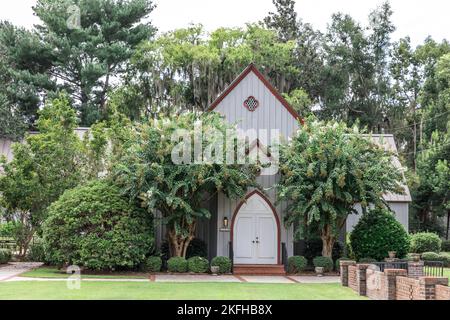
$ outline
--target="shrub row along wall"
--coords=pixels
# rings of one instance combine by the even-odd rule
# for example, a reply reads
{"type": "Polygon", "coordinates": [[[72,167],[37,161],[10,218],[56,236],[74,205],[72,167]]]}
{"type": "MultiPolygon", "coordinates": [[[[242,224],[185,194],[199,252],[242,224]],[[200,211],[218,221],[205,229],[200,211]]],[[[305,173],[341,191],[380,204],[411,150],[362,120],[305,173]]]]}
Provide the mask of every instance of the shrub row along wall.
{"type": "Polygon", "coordinates": [[[419,270],[420,263],[411,262],[411,266],[408,267],[408,271],[403,269],[386,269],[382,272],[377,270],[374,265],[366,264],[358,264],[354,261],[340,261],[341,281],[342,285],[350,287],[359,294],[367,296],[372,299],[377,300],[450,300],[450,289],[448,286],[448,278],[444,277],[423,277],[423,271],[419,270]],[[411,270],[411,277],[407,274],[411,270]]]}

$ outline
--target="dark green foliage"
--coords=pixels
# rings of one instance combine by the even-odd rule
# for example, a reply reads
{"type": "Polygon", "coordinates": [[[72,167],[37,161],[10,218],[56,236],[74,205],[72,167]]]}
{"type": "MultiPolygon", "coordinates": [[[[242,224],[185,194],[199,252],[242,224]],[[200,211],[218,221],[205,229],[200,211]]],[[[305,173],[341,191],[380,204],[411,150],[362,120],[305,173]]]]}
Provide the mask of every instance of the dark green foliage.
{"type": "Polygon", "coordinates": [[[362,258],[358,260],[358,263],[370,263],[377,262],[377,260],[372,258],[369,258],[365,257],[367,258],[362,258]]]}
{"type": "MultiPolygon", "coordinates": [[[[306,259],[310,262],[312,262],[313,258],[322,254],[322,250],[323,244],[322,240],[319,238],[313,238],[311,239],[305,240],[305,250],[304,255],[306,259]]],[[[342,254],[343,250],[342,245],[340,242],[336,241],[333,246],[332,257],[333,261],[339,258],[342,254]]]]}
{"type": "Polygon", "coordinates": [[[27,259],[28,261],[39,262],[47,262],[46,258],[44,245],[42,241],[37,241],[31,244],[27,254],[27,259]]]}
{"type": "Polygon", "coordinates": [[[142,264],[141,263],[141,268],[143,271],[150,272],[160,272],[161,270],[162,265],[162,261],[161,257],[157,256],[151,256],[147,258],[146,258],[142,264]]]}
{"type": "Polygon", "coordinates": [[[219,273],[223,273],[222,274],[226,273],[230,273],[231,271],[232,262],[231,261],[228,257],[218,256],[219,257],[214,257],[211,262],[211,266],[218,266],[219,268],[219,273]]]}
{"type": "Polygon", "coordinates": [[[279,201],[287,201],[289,204],[285,218],[286,225],[295,227],[295,234],[298,239],[303,238],[309,234],[320,234],[323,243],[321,255],[331,257],[333,246],[349,214],[356,213],[355,204],[360,203],[365,211],[370,203],[380,207],[385,205],[381,195],[386,192],[403,193],[403,188],[400,184],[402,180],[402,176],[399,170],[395,168],[391,160],[391,154],[375,144],[368,138],[361,135],[357,127],[351,128],[344,123],[330,122],[319,122],[310,117],[305,125],[300,127],[290,144],[281,147],[280,158],[281,180],[276,186],[279,201]]]}
{"type": "Polygon", "coordinates": [[[95,270],[133,268],[139,265],[153,246],[153,229],[151,216],[140,208],[131,204],[129,200],[122,197],[120,189],[107,180],[98,180],[65,192],[58,200],[50,206],[48,217],[43,226],[43,238],[49,261],[56,264],[74,264],[95,270]]]}
{"type": "Polygon", "coordinates": [[[441,250],[441,240],[437,234],[429,232],[422,232],[411,235],[411,241],[410,248],[411,252],[416,253],[431,252],[435,252],[439,253],[441,250]]]}
{"type": "Polygon", "coordinates": [[[0,247],[0,264],[4,264],[8,263],[11,259],[12,258],[12,254],[10,250],[6,249],[1,249],[0,247]]]}
{"type": "Polygon", "coordinates": [[[372,258],[381,261],[388,256],[388,251],[396,251],[397,258],[402,258],[407,254],[409,246],[409,237],[403,226],[396,220],[393,213],[389,211],[380,209],[373,209],[362,216],[352,232],[350,236],[352,250],[357,260],[364,258],[372,258]]]}
{"type": "Polygon", "coordinates": [[[188,270],[188,263],[186,259],[182,257],[171,257],[167,262],[168,271],[171,272],[180,273],[187,272],[188,270]]]}
{"type": "Polygon", "coordinates": [[[441,251],[446,252],[450,252],[450,240],[443,240],[441,244],[441,251]]]}
{"type": "Polygon", "coordinates": [[[288,258],[288,272],[293,274],[298,273],[305,270],[308,262],[306,258],[302,256],[293,256],[288,258]]]}
{"type": "MultiPolygon", "coordinates": [[[[195,236],[196,221],[203,219],[210,219],[211,213],[202,204],[206,195],[212,195],[219,190],[231,198],[240,198],[244,197],[249,187],[255,185],[255,178],[258,165],[232,164],[225,164],[213,161],[212,165],[202,164],[194,164],[192,150],[175,161],[172,156],[180,151],[181,140],[172,138],[182,130],[186,133],[186,138],[193,139],[196,133],[195,124],[201,120],[204,137],[202,141],[204,148],[216,142],[217,135],[206,134],[206,132],[220,132],[224,138],[230,126],[219,113],[210,112],[202,114],[187,112],[180,115],[174,115],[137,126],[134,135],[130,138],[132,142],[122,160],[114,169],[114,177],[116,182],[130,198],[140,202],[142,206],[150,212],[157,210],[161,213],[163,222],[167,227],[168,242],[171,247],[171,255],[185,257],[190,242],[195,236]]],[[[222,154],[216,154],[221,157],[226,155],[224,149],[222,154]]]]}
{"type": "Polygon", "coordinates": [[[328,257],[320,256],[318,256],[313,259],[313,263],[314,267],[322,267],[324,268],[324,272],[328,272],[333,270],[333,268],[334,264],[332,259],[328,257]]]}
{"type": "Polygon", "coordinates": [[[209,266],[209,262],[206,258],[198,256],[193,256],[195,257],[192,257],[187,260],[188,264],[188,270],[189,272],[200,273],[204,273],[208,271],[209,266]]]}
{"type": "Polygon", "coordinates": [[[194,238],[190,243],[187,250],[186,257],[188,259],[192,257],[198,256],[200,257],[207,258],[208,255],[207,250],[207,246],[206,242],[201,239],[198,238],[194,238]]]}

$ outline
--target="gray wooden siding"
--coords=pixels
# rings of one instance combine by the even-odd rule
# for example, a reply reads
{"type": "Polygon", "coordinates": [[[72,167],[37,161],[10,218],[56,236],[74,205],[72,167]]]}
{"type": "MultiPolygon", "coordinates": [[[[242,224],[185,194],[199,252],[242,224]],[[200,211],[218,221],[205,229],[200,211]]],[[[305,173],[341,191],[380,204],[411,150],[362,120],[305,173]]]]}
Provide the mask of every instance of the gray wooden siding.
{"type": "MultiPolygon", "coordinates": [[[[388,202],[391,209],[395,214],[396,220],[400,222],[404,227],[406,231],[409,231],[409,202],[388,202]]],[[[355,207],[359,214],[358,215],[354,214],[349,215],[347,219],[346,226],[346,231],[351,232],[360,219],[360,215],[362,211],[359,204],[355,207]]]]}
{"type": "MultiPolygon", "coordinates": [[[[270,135],[270,129],[278,129],[285,138],[291,137],[299,126],[298,122],[255,74],[251,71],[224,99],[214,110],[224,115],[229,123],[237,123],[238,128],[245,130],[252,129],[258,130],[261,129],[266,129],[270,135]],[[252,113],[244,107],[243,102],[250,96],[254,96],[259,102],[259,107],[252,113]]],[[[264,141],[264,137],[259,137],[262,143],[268,145],[271,141],[264,141]]]]}

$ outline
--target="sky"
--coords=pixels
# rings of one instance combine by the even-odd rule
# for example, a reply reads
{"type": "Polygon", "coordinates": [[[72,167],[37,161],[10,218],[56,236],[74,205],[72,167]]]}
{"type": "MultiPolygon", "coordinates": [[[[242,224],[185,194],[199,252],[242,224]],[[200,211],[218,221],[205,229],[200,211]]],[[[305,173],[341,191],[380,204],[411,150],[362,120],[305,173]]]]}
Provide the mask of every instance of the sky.
{"type": "MultiPolygon", "coordinates": [[[[157,7],[151,15],[152,23],[162,32],[172,30],[176,28],[186,27],[189,23],[202,23],[207,30],[213,30],[219,27],[242,27],[248,22],[255,22],[261,20],[270,11],[275,10],[271,0],[155,0],[157,7]]],[[[450,21],[448,17],[450,10],[450,0],[390,0],[394,11],[393,20],[397,28],[393,39],[397,39],[409,35],[414,45],[420,44],[429,34],[436,40],[440,41],[445,38],[450,40],[450,21]]],[[[296,9],[303,21],[311,23],[315,28],[324,31],[333,13],[340,12],[347,13],[363,24],[367,24],[367,17],[370,11],[382,3],[382,0],[297,0],[296,9]]],[[[34,16],[31,8],[37,0],[0,0],[0,20],[9,20],[15,24],[29,28],[38,22],[38,18],[34,16]]]]}

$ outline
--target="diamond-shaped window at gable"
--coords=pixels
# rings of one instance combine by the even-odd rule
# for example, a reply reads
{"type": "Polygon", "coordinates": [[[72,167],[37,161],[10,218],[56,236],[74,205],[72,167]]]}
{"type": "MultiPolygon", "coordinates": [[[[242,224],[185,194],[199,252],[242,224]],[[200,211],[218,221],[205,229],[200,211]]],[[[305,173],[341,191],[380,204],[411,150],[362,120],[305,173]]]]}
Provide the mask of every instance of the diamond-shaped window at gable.
{"type": "Polygon", "coordinates": [[[255,97],[251,96],[244,101],[244,105],[248,110],[252,112],[256,110],[259,106],[259,102],[255,97]]]}

